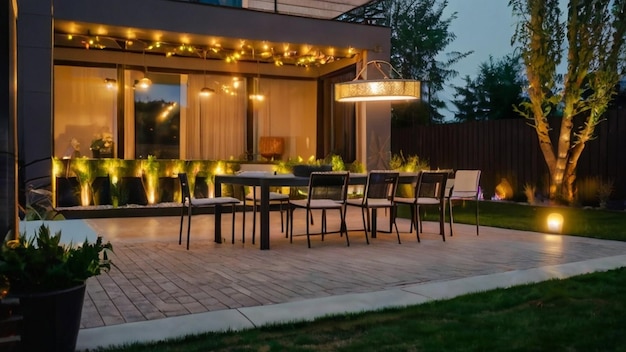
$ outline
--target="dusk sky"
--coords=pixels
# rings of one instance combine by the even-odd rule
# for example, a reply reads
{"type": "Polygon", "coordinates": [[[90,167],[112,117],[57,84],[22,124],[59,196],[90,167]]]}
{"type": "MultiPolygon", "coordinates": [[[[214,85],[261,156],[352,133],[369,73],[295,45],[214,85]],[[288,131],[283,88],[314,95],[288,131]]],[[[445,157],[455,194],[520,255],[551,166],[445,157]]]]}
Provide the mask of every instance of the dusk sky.
{"type": "MultiPolygon", "coordinates": [[[[457,51],[461,52],[474,51],[471,55],[459,62],[454,68],[460,75],[449,84],[463,87],[463,77],[468,75],[472,78],[476,77],[479,65],[484,62],[488,61],[490,54],[496,60],[514,52],[510,43],[516,21],[512,16],[512,12],[508,5],[508,0],[449,0],[443,18],[447,18],[456,11],[457,18],[451,22],[450,30],[458,37],[446,48],[446,52],[457,51]]],[[[449,88],[440,95],[445,100],[452,99],[453,89],[449,88]]],[[[441,111],[444,115],[452,117],[454,113],[441,111]]],[[[448,102],[448,108],[454,111],[454,106],[448,102]]]]}

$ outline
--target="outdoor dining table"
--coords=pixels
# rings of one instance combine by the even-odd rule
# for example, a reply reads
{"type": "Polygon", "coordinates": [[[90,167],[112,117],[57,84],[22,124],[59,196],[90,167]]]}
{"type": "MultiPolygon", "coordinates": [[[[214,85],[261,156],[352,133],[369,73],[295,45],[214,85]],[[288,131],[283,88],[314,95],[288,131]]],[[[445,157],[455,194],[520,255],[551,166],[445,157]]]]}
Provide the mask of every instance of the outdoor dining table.
{"type": "MultiPolygon", "coordinates": [[[[260,218],[260,250],[266,250],[270,249],[270,187],[299,187],[308,186],[309,177],[301,177],[290,174],[274,174],[270,172],[256,172],[254,173],[216,175],[214,180],[216,197],[221,196],[222,188],[222,184],[230,184],[235,185],[259,187],[260,193],[260,206],[259,210],[260,218]]],[[[222,243],[220,207],[216,207],[214,219],[215,243],[222,243]]],[[[365,185],[367,181],[367,173],[350,173],[349,185],[365,185]]],[[[412,183],[416,181],[417,173],[403,173],[400,173],[399,183],[412,183]]],[[[372,237],[376,238],[375,229],[375,212],[372,217],[372,237]]]]}

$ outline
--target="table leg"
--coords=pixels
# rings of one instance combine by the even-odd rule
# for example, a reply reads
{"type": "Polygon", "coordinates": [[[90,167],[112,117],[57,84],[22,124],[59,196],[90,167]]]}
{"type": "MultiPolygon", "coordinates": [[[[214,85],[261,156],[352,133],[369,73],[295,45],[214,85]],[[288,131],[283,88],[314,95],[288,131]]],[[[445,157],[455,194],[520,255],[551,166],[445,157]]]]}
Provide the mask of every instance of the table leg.
{"type": "MultiPolygon", "coordinates": [[[[221,228],[221,206],[217,205],[214,209],[214,242],[218,243],[222,243],[221,228]]],[[[217,181],[215,183],[214,197],[221,197],[221,182],[217,181]]]]}
{"type": "Polygon", "coordinates": [[[269,193],[269,185],[265,182],[261,181],[260,190],[261,191],[260,198],[261,203],[259,213],[260,211],[260,250],[270,250],[270,228],[269,224],[270,220],[269,215],[270,208],[269,193]]]}
{"type": "Polygon", "coordinates": [[[376,208],[372,208],[371,225],[371,238],[376,238],[377,236],[377,210],[376,208]]]}

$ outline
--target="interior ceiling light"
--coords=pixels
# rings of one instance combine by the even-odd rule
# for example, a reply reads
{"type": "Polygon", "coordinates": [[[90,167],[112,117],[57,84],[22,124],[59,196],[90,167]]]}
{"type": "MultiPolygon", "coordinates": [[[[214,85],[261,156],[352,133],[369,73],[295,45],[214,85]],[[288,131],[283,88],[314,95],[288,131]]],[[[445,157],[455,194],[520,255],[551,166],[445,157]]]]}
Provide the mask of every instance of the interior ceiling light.
{"type": "Polygon", "coordinates": [[[200,91],[200,96],[206,97],[210,96],[215,93],[215,90],[212,88],[207,87],[203,87],[200,91]]]}
{"type": "Polygon", "coordinates": [[[152,85],[152,81],[148,78],[147,77],[147,67],[145,57],[145,48],[143,52],[144,72],[144,77],[136,82],[135,86],[143,90],[147,89],[152,85]]]}
{"type": "Polygon", "coordinates": [[[149,88],[152,84],[152,82],[149,78],[145,77],[137,81],[135,85],[136,87],[144,90],[149,88]]]}
{"type": "Polygon", "coordinates": [[[335,84],[335,100],[339,102],[385,101],[414,100],[420,98],[420,81],[409,79],[403,79],[398,72],[388,62],[379,60],[368,61],[358,73],[355,79],[351,81],[335,84]],[[362,75],[370,65],[376,68],[382,75],[382,79],[364,79],[362,75]],[[384,65],[388,69],[387,74],[383,68],[384,65]],[[391,78],[392,75],[400,78],[391,78]]]}
{"type": "MultiPolygon", "coordinates": [[[[258,60],[257,61],[257,77],[253,77],[253,90],[252,94],[249,95],[249,99],[255,101],[261,102],[265,99],[264,95],[260,93],[260,64],[258,60]]],[[[253,59],[254,57],[254,48],[252,51],[253,59]]]]}
{"type": "Polygon", "coordinates": [[[198,94],[202,97],[208,97],[215,93],[215,90],[211,88],[207,87],[206,80],[207,77],[206,72],[206,62],[207,52],[206,49],[203,53],[203,57],[204,63],[203,61],[204,73],[204,83],[203,87],[198,94]]]}

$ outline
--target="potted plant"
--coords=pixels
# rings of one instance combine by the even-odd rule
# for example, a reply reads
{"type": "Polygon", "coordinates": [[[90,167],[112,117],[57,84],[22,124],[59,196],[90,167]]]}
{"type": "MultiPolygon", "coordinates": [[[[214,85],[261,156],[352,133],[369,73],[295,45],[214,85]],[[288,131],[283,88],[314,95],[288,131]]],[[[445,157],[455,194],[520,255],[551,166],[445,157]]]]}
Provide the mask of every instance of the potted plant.
{"type": "Polygon", "coordinates": [[[92,150],[92,154],[93,158],[100,158],[100,150],[104,148],[105,146],[105,142],[100,134],[99,134],[95,136],[95,137],[92,141],[90,147],[91,152],[92,150]]]}
{"type": "Polygon", "coordinates": [[[100,236],[94,244],[86,240],[80,245],[61,245],[61,232],[52,235],[48,226],[43,223],[29,240],[24,232],[15,240],[10,240],[4,243],[0,251],[0,281],[4,281],[8,286],[8,296],[18,298],[22,315],[21,348],[25,351],[74,351],[78,334],[87,279],[110,269],[111,264],[107,256],[107,250],[113,251],[110,242],[104,243],[100,236]]]}

